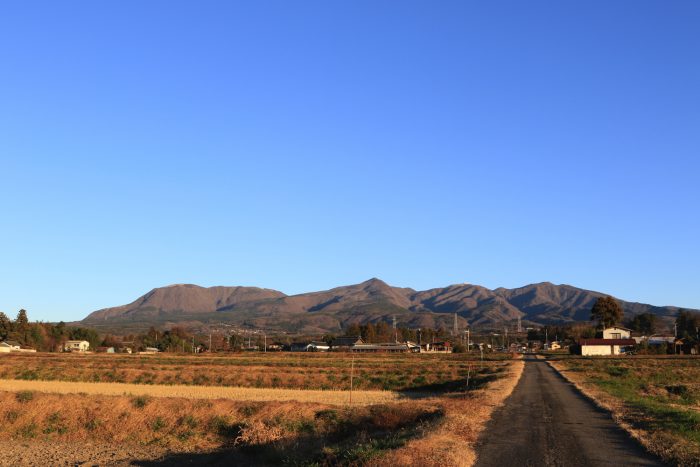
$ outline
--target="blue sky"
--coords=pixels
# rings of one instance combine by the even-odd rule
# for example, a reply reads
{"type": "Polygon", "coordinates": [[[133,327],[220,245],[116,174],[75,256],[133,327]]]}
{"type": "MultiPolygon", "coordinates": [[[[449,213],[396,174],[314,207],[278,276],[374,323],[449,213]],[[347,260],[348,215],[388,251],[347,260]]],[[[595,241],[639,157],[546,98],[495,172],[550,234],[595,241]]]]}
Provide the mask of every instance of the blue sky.
{"type": "Polygon", "coordinates": [[[127,303],[154,287],[175,283],[260,286],[296,293],[355,283],[377,276],[394,285],[423,289],[461,282],[510,287],[548,280],[603,291],[627,300],[700,308],[700,3],[693,1],[286,2],[69,1],[65,2],[3,2],[0,15],[0,310],[12,316],[23,306],[34,320],[73,320],[99,308],[127,303]]]}

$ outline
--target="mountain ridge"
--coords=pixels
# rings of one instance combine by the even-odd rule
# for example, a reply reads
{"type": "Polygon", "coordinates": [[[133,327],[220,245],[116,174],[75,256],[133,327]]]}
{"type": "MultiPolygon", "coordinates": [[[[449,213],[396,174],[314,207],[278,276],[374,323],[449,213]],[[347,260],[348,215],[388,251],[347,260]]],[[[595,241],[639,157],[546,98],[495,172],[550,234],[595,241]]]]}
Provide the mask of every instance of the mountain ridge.
{"type": "MultiPolygon", "coordinates": [[[[193,284],[176,284],[152,289],[129,304],[97,310],[81,321],[82,325],[97,327],[112,326],[138,327],[211,324],[216,322],[248,327],[304,333],[338,332],[349,325],[380,321],[391,321],[395,316],[401,325],[413,327],[452,327],[455,313],[460,327],[500,328],[520,320],[525,325],[562,324],[588,321],[591,307],[597,298],[607,294],[564,284],[557,285],[550,282],[541,282],[510,289],[502,287],[491,289],[475,284],[464,283],[420,291],[409,288],[394,287],[376,277],[357,284],[336,287],[328,290],[289,295],[273,289],[241,286],[225,286],[203,287],[193,284]]],[[[670,322],[680,308],[672,306],[656,306],[642,303],[619,300],[627,317],[646,312],[655,313],[664,324],[670,322]]]]}

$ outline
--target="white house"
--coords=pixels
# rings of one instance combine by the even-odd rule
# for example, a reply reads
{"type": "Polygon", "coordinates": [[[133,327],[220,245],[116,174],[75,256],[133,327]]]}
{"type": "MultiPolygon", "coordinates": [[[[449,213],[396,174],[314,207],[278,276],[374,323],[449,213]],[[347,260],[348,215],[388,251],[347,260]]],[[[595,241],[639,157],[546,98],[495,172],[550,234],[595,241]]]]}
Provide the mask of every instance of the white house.
{"type": "Polygon", "coordinates": [[[0,342],[0,353],[9,353],[13,350],[11,345],[6,342],[0,342]]]}
{"type": "Polygon", "coordinates": [[[69,352],[85,352],[89,350],[90,345],[88,341],[82,340],[68,340],[64,345],[64,351],[69,352]]]}
{"type": "Polygon", "coordinates": [[[612,326],[614,327],[607,328],[603,330],[603,339],[630,339],[631,334],[631,330],[623,327],[617,326],[612,326]]]}

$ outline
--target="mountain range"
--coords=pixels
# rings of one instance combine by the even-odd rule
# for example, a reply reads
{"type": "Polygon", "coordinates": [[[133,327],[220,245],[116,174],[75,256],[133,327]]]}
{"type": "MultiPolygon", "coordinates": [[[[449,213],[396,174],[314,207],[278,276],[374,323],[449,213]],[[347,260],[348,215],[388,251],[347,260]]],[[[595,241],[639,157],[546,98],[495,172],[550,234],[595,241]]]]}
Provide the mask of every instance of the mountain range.
{"type": "MultiPolygon", "coordinates": [[[[505,325],[513,325],[520,318],[523,325],[562,324],[589,320],[593,304],[603,293],[544,282],[513,289],[501,288],[493,289],[471,284],[461,284],[421,291],[391,286],[378,279],[374,278],[359,284],[339,287],[324,291],[290,295],[275,290],[253,287],[202,287],[190,284],[178,284],[154,289],[129,304],[95,311],[79,323],[85,326],[115,330],[142,329],[151,326],[208,326],[222,323],[243,327],[308,334],[319,333],[338,333],[351,324],[393,320],[395,316],[399,325],[411,327],[452,328],[455,313],[460,327],[489,328],[501,329],[505,325]]],[[[619,300],[627,317],[650,311],[668,324],[680,309],[672,306],[657,306],[619,300]]]]}

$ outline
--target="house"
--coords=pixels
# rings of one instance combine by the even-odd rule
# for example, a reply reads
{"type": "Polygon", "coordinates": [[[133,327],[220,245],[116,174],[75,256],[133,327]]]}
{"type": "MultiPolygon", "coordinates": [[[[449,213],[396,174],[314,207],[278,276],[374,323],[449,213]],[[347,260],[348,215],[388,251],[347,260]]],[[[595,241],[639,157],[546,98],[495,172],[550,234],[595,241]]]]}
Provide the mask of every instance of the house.
{"type": "Polygon", "coordinates": [[[545,344],[545,350],[557,350],[561,349],[561,345],[558,341],[555,341],[548,343],[545,344]]]}
{"type": "Polygon", "coordinates": [[[156,354],[160,352],[161,351],[157,348],[151,347],[147,347],[142,351],[138,352],[138,354],[146,354],[144,355],[152,354],[156,354]]]}
{"type": "Polygon", "coordinates": [[[623,354],[633,349],[636,344],[635,340],[630,338],[622,339],[605,339],[596,338],[592,339],[581,339],[578,344],[577,349],[577,353],[584,356],[617,355],[623,354]]]}
{"type": "Polygon", "coordinates": [[[89,350],[90,345],[88,341],[82,340],[68,340],[64,345],[64,352],[85,352],[89,350]]]}
{"type": "Polygon", "coordinates": [[[12,346],[6,342],[0,342],[0,353],[10,353],[12,350],[12,346]]]}
{"type": "Polygon", "coordinates": [[[359,337],[340,337],[336,338],[331,342],[330,346],[331,350],[336,351],[350,351],[353,346],[360,344],[364,344],[364,341],[359,337]]]}
{"type": "Polygon", "coordinates": [[[4,342],[9,345],[11,347],[12,351],[19,351],[21,348],[21,344],[15,341],[14,341],[9,340],[4,342]]]}
{"type": "Polygon", "coordinates": [[[603,339],[630,339],[632,330],[619,326],[613,326],[603,330],[603,339]]]}
{"type": "Polygon", "coordinates": [[[132,354],[132,348],[130,347],[124,347],[122,350],[122,352],[130,354],[132,354]]]}
{"type": "Polygon", "coordinates": [[[115,353],[115,348],[113,347],[99,346],[101,347],[97,347],[96,352],[101,353],[115,353]]]}

